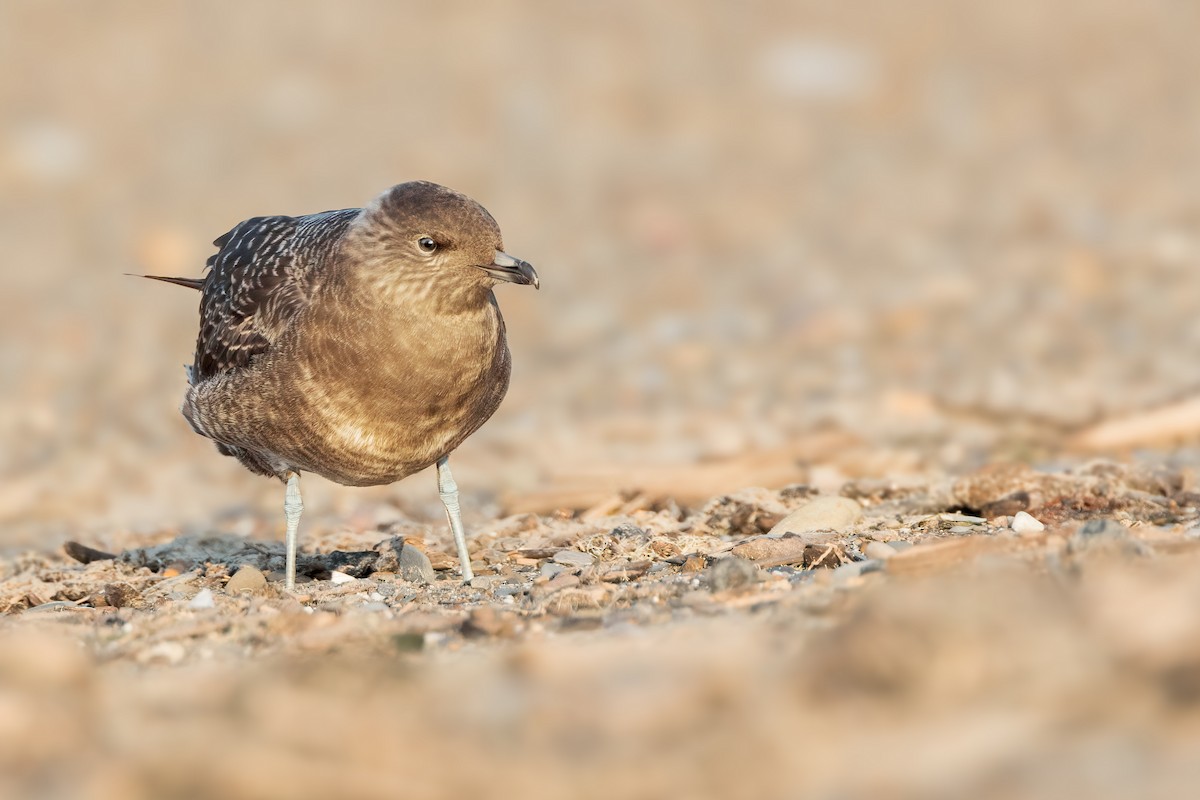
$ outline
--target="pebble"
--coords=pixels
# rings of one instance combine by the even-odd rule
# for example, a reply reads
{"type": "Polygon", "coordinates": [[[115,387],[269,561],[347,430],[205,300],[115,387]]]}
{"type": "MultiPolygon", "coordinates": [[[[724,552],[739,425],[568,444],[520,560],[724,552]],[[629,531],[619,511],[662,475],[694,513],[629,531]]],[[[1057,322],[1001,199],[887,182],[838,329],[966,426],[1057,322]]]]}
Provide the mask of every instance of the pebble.
{"type": "Polygon", "coordinates": [[[1011,526],[1012,530],[1018,533],[1033,533],[1045,530],[1045,525],[1031,515],[1024,511],[1020,511],[1015,515],[1011,526]]]}
{"type": "Polygon", "coordinates": [[[232,594],[244,591],[255,592],[263,590],[266,586],[266,578],[260,570],[251,565],[244,565],[230,578],[225,587],[226,593],[232,594]]]}
{"type": "Polygon", "coordinates": [[[944,512],[937,515],[939,519],[949,522],[956,522],[977,525],[986,524],[987,519],[983,517],[953,512],[944,512]]]}
{"type": "Polygon", "coordinates": [[[855,524],[863,517],[862,506],[853,499],[837,496],[835,497],[818,497],[785,517],[770,530],[769,536],[778,537],[788,533],[801,533],[824,530],[842,530],[855,524]]]}
{"type": "Polygon", "coordinates": [[[550,579],[567,570],[567,567],[551,562],[547,561],[542,563],[539,569],[538,577],[543,578],[550,579]]]}
{"type": "Polygon", "coordinates": [[[187,607],[191,609],[206,609],[215,607],[215,602],[213,592],[207,587],[202,589],[192,598],[187,607]]]}
{"type": "MultiPolygon", "coordinates": [[[[755,538],[735,545],[730,551],[734,556],[748,560],[762,562],[767,566],[778,564],[803,562],[806,550],[812,545],[807,536],[791,535],[777,540],[767,536],[755,538]]],[[[823,541],[817,546],[826,546],[823,541]]]]}
{"type": "Polygon", "coordinates": [[[863,555],[868,559],[886,560],[895,555],[898,551],[888,543],[876,541],[871,541],[862,549],[863,555]]]}
{"type": "Polygon", "coordinates": [[[484,591],[492,589],[494,585],[502,581],[502,577],[491,575],[477,575],[472,578],[469,584],[471,588],[484,591]]]}
{"type": "Polygon", "coordinates": [[[758,580],[758,568],[747,560],[734,556],[730,556],[717,560],[706,572],[709,588],[714,592],[719,592],[752,584],[758,580]]]}
{"type": "Polygon", "coordinates": [[[354,577],[342,572],[335,570],[331,572],[330,580],[335,584],[342,584],[352,582],[356,580],[354,577]]]}
{"type": "Polygon", "coordinates": [[[576,568],[590,566],[594,561],[594,557],[589,554],[575,550],[567,549],[556,552],[553,557],[553,561],[564,566],[576,568]]]}
{"type": "Polygon", "coordinates": [[[418,548],[410,546],[403,546],[399,552],[397,572],[405,580],[420,584],[432,584],[435,579],[435,573],[429,558],[418,548]]]}

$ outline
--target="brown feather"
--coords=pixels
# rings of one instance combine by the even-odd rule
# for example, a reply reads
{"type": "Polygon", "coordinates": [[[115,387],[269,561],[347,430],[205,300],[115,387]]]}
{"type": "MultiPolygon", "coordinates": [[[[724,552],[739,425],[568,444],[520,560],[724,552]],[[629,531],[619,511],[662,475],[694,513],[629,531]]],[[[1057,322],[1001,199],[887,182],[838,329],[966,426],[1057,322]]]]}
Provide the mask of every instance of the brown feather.
{"type": "Polygon", "coordinates": [[[252,472],[285,477],[290,472],[311,471],[348,486],[392,483],[450,453],[494,413],[508,386],[510,363],[503,322],[491,290],[496,281],[478,266],[490,263],[503,246],[495,219],[473,200],[434,184],[412,183],[391,188],[367,207],[296,217],[279,216],[248,219],[217,239],[202,288],[200,332],[182,411],[195,431],[215,440],[221,453],[235,457],[252,472]],[[423,236],[434,236],[440,247],[433,255],[416,246],[423,236]]]}

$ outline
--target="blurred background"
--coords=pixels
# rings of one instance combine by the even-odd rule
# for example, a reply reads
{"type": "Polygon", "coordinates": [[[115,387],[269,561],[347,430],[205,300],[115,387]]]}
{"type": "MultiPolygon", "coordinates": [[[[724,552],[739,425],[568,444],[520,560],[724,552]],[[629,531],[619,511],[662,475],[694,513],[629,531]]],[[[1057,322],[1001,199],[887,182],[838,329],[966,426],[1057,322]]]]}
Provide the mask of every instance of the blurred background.
{"type": "MultiPolygon", "coordinates": [[[[204,524],[220,509],[276,509],[279,492],[191,433],[177,413],[198,322],[194,294],[123,276],[127,272],[199,275],[215,237],[248,216],[359,206],[396,181],[430,178],[474,196],[501,221],[508,248],[539,267],[544,291],[499,290],[516,362],[512,390],[499,415],[454,458],[475,506],[492,515],[565,475],[776,452],[816,430],[843,430],[884,456],[834,466],[816,479],[973,466],[996,457],[1043,457],[1074,427],[1181,398],[1198,386],[1191,360],[1200,342],[1199,197],[1200,59],[1193,41],[1200,9],[1192,3],[1107,1],[844,3],[795,1],[744,3],[287,3],[5,3],[0,10],[0,232],[5,249],[0,318],[0,540],[51,538],[65,524],[100,528],[204,524]]],[[[345,511],[373,495],[437,510],[430,475],[370,495],[309,480],[316,507],[345,511]]]]}
{"type": "MultiPolygon", "coordinates": [[[[3,0],[0,24],[0,552],[219,530],[278,537],[282,492],[193,434],[178,413],[197,328],[196,294],[123,274],[199,275],[215,238],[246,217],[359,206],[400,180],[431,179],[477,198],[502,224],[507,249],[539,268],[542,292],[499,287],[514,357],[513,387],[497,416],[453,457],[470,525],[513,512],[585,507],[619,489],[645,489],[689,503],[746,486],[807,482],[832,491],[849,479],[928,481],[1011,460],[1054,466],[1103,452],[1195,466],[1200,308],[1200,4],[1175,0],[917,0],[690,2],[106,2],[3,0]]],[[[427,789],[516,769],[529,735],[548,748],[514,783],[546,796],[588,753],[605,757],[579,796],[630,785],[645,754],[612,741],[677,742],[700,730],[699,751],[669,756],[641,796],[783,796],[772,771],[782,762],[824,796],[892,796],[863,764],[905,776],[913,797],[1022,796],[1042,777],[1059,782],[1046,796],[1187,796],[1168,780],[1195,774],[1195,572],[1177,567],[1168,575],[1117,569],[1069,594],[1043,574],[870,595],[834,629],[816,612],[671,631],[663,648],[627,647],[650,636],[630,625],[577,651],[570,639],[411,672],[355,651],[299,668],[154,673],[115,658],[97,678],[74,640],[11,639],[0,651],[0,698],[0,730],[48,763],[42,797],[82,796],[53,782],[60,757],[94,779],[92,797],[166,797],[197,774],[237,796],[281,796],[273,777],[286,772],[323,797],[365,775],[357,796],[397,796],[369,783],[371,764],[416,744],[405,733],[440,724],[409,764],[427,789]],[[332,740],[365,768],[346,772],[306,757],[332,740]],[[246,733],[270,745],[211,757],[213,742],[242,742],[246,733]],[[461,731],[472,730],[476,771],[457,769],[461,731]],[[116,757],[76,760],[97,743],[116,757]],[[463,685],[487,702],[460,704],[463,685]]],[[[441,518],[432,474],[362,491],[306,478],[306,519],[367,528],[390,515],[441,518]]],[[[269,639],[289,642],[294,619],[269,607],[269,639]]],[[[347,614],[343,629],[375,624],[347,614]]]]}

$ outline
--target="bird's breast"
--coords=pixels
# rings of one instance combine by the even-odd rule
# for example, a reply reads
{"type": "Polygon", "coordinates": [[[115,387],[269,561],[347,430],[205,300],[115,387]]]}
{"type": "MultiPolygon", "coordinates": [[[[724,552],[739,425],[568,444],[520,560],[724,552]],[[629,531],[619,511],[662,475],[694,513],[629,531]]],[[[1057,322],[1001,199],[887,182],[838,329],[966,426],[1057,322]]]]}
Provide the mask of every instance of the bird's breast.
{"type": "Polygon", "coordinates": [[[475,313],[435,318],[411,318],[401,314],[382,318],[360,317],[317,328],[318,334],[296,350],[305,357],[294,359],[285,396],[295,403],[295,414],[305,429],[293,452],[280,454],[297,467],[348,485],[387,484],[426,467],[458,446],[493,414],[507,390],[511,365],[501,317],[493,304],[475,313]]]}

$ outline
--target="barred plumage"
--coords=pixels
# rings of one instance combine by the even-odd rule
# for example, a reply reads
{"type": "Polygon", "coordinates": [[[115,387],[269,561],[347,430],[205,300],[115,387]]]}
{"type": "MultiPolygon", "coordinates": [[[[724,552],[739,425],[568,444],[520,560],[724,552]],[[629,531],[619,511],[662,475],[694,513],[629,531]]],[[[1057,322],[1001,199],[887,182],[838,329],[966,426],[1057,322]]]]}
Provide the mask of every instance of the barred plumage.
{"type": "Polygon", "coordinates": [[[537,273],[526,263],[504,253],[499,229],[491,215],[471,199],[433,183],[415,182],[394,186],[366,207],[296,217],[276,216],[247,219],[214,242],[220,250],[208,260],[204,282],[183,278],[158,278],[201,289],[200,330],[182,411],[195,431],[214,440],[222,453],[236,457],[251,471],[288,480],[288,586],[294,567],[294,533],[299,514],[298,472],[311,471],[346,485],[387,484],[435,463],[467,578],[470,570],[457,512],[457,494],[446,463],[449,454],[492,415],[507,389],[510,366],[503,321],[491,289],[498,281],[538,285],[537,273]]]}
{"type": "Polygon", "coordinates": [[[347,209],[295,218],[286,216],[258,217],[244,221],[213,242],[220,250],[208,259],[200,312],[201,324],[193,370],[193,383],[232,368],[246,366],[254,356],[265,351],[309,300],[313,282],[319,278],[321,262],[330,256],[352,219],[361,209],[347,209]]]}

